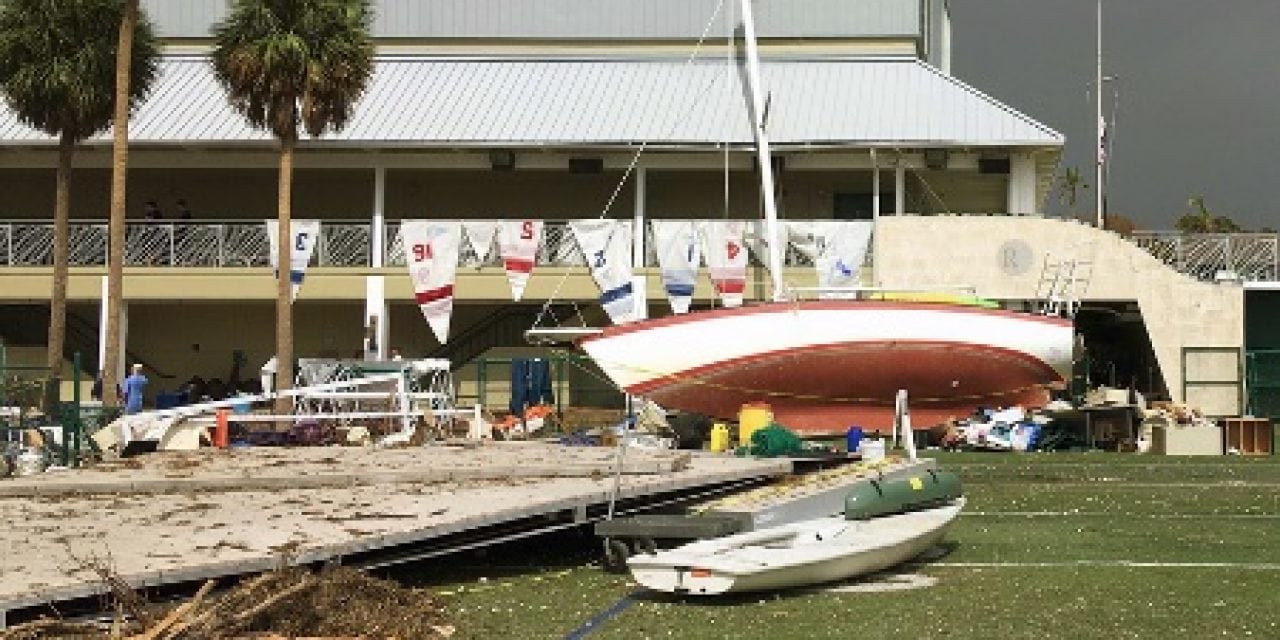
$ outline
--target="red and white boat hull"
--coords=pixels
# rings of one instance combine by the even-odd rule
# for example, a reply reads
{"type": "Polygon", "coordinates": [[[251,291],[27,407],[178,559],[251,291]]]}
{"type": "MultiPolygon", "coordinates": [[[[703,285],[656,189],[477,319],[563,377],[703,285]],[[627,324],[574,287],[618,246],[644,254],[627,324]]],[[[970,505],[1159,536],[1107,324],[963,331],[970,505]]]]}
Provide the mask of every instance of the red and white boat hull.
{"type": "Polygon", "coordinates": [[[852,424],[876,430],[892,427],[895,394],[900,388],[908,390],[914,425],[921,428],[970,413],[978,406],[1037,406],[1048,400],[1047,386],[1067,380],[1072,364],[1073,324],[1064,319],[960,305],[871,301],[817,301],[800,303],[777,303],[690,313],[612,327],[581,342],[581,346],[617,384],[631,394],[645,396],[666,407],[728,419],[735,418],[744,402],[763,401],[771,405],[776,421],[803,434],[843,433],[852,424]]]}

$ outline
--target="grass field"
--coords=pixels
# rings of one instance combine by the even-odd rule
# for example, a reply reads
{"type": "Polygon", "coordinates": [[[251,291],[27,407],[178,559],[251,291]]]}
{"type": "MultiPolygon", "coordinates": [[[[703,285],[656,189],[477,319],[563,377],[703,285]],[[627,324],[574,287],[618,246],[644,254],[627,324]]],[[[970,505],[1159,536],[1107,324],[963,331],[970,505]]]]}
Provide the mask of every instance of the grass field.
{"type": "Polygon", "coordinates": [[[970,505],[949,531],[944,555],[928,563],[902,568],[894,573],[916,575],[933,586],[889,592],[841,592],[827,588],[711,601],[643,593],[623,576],[605,574],[592,564],[599,544],[587,535],[565,534],[494,553],[478,569],[464,561],[436,568],[420,567],[411,579],[442,591],[462,638],[563,638],[625,597],[622,611],[593,629],[590,638],[1248,638],[1280,638],[1280,458],[1169,458],[1105,453],[993,454],[936,454],[943,467],[957,472],[965,482],[970,505]]]}

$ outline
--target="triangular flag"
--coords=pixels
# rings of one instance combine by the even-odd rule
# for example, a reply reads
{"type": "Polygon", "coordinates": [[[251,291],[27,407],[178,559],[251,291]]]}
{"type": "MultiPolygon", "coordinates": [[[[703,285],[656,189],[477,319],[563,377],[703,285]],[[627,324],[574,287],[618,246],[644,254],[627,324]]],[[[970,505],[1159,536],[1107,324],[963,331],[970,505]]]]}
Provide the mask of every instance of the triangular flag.
{"type": "Polygon", "coordinates": [[[462,223],[465,236],[477,258],[477,264],[483,265],[487,262],[493,246],[493,240],[500,222],[496,220],[470,220],[462,223]]]}
{"type": "Polygon", "coordinates": [[[612,321],[616,324],[630,322],[636,319],[634,291],[632,281],[630,227],[622,221],[595,219],[569,222],[581,250],[601,291],[601,303],[612,321]]]}
{"type": "Polygon", "coordinates": [[[405,220],[401,226],[401,236],[406,262],[415,293],[415,299],[438,341],[442,344],[447,342],[454,297],[454,283],[461,237],[461,224],[457,221],[445,221],[405,220]]]}
{"type": "MultiPolygon", "coordinates": [[[[292,285],[292,299],[296,299],[305,277],[305,273],[315,249],[320,232],[320,222],[316,220],[291,220],[290,280],[292,285]]],[[[278,237],[279,223],[277,219],[266,220],[266,229],[269,241],[271,267],[278,273],[279,254],[278,237]]]]}
{"type": "Polygon", "coordinates": [[[747,260],[747,253],[744,241],[746,222],[741,220],[713,220],[705,223],[704,232],[707,245],[707,261],[712,281],[725,307],[737,307],[742,305],[745,288],[747,260]]]}
{"type": "MultiPolygon", "coordinates": [[[[814,234],[818,242],[818,250],[814,259],[819,289],[851,288],[860,285],[860,270],[867,254],[874,225],[873,221],[816,221],[814,234]]],[[[854,292],[820,291],[820,298],[849,298],[856,296],[854,292]]]]}
{"type": "Polygon", "coordinates": [[[691,303],[701,261],[701,249],[697,228],[698,222],[690,220],[651,220],[663,283],[674,313],[682,314],[687,312],[691,303]]]}
{"type": "Polygon", "coordinates": [[[543,233],[543,223],[540,219],[502,220],[499,230],[499,249],[511,288],[514,302],[520,300],[535,264],[536,255],[543,233]]]}

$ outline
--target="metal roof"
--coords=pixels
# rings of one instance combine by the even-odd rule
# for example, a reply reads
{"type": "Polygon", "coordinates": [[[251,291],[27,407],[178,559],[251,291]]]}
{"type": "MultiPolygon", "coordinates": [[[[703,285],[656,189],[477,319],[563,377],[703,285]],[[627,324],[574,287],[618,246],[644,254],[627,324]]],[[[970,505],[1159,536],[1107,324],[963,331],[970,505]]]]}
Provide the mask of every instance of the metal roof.
{"type": "MultiPolygon", "coordinates": [[[[380,58],[372,81],[347,129],[307,144],[322,146],[511,146],[554,145],[582,147],[632,145],[644,141],[657,145],[752,144],[740,70],[721,61],[623,60],[531,60],[380,58]]],[[[768,127],[775,145],[890,146],[1062,146],[1062,135],[922,62],[908,58],[807,61],[766,60],[761,66],[770,99],[768,127]]],[[[271,142],[268,134],[250,129],[239,115],[231,110],[204,57],[175,57],[164,60],[156,87],[131,120],[130,137],[135,144],[199,144],[205,146],[244,146],[271,142]]],[[[0,108],[0,146],[51,144],[53,140],[18,123],[12,113],[0,108]]],[[[90,142],[110,143],[106,132],[90,142]]]]}
{"type": "MultiPolygon", "coordinates": [[[[374,38],[661,39],[698,38],[720,4],[722,16],[730,16],[737,8],[732,0],[374,0],[374,38]]],[[[842,38],[918,36],[922,26],[920,0],[757,0],[755,10],[761,38],[836,37],[842,38]]],[[[144,0],[144,7],[163,38],[209,38],[211,25],[228,14],[228,0],[144,0]]],[[[725,37],[725,21],[714,20],[710,37],[725,37]]]]}

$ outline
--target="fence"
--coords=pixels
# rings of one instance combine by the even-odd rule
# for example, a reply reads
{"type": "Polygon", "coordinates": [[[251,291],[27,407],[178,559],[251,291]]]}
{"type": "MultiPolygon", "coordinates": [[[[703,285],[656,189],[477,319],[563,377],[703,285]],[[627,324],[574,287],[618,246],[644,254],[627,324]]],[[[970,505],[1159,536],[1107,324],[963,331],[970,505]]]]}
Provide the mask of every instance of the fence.
{"type": "Polygon", "coordinates": [[[1129,238],[1158,259],[1180,272],[1202,280],[1211,281],[1227,273],[1246,281],[1275,281],[1280,279],[1280,235],[1272,233],[1194,234],[1172,232],[1135,232],[1129,238]]]}
{"type": "MultiPolygon", "coordinates": [[[[266,267],[270,265],[270,246],[265,223],[255,222],[160,221],[126,225],[124,265],[136,267],[266,267]]],[[[372,225],[365,223],[343,222],[323,222],[315,252],[314,265],[320,267],[367,267],[371,265],[372,225]]],[[[0,221],[0,267],[41,267],[53,264],[53,224],[48,222],[0,221]]],[[[566,220],[546,220],[536,262],[543,266],[583,267],[586,262],[566,220]]],[[[104,223],[73,222],[69,228],[69,261],[72,266],[105,266],[108,258],[108,226],[104,223]]],[[[404,266],[399,221],[385,226],[384,265],[404,266]]],[[[459,262],[461,266],[502,266],[498,251],[492,250],[483,262],[467,241],[460,248],[459,262]]],[[[789,244],[783,258],[787,266],[813,266],[812,255],[789,244]]],[[[760,233],[753,224],[746,240],[753,264],[761,264],[760,233]]],[[[646,224],[646,266],[658,266],[652,228],[646,224]]]]}

